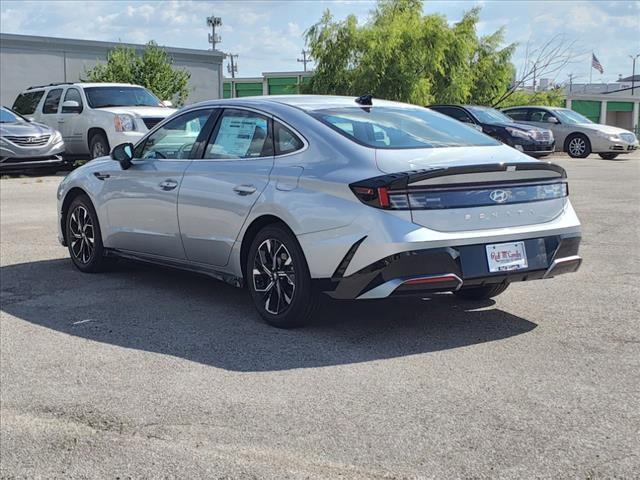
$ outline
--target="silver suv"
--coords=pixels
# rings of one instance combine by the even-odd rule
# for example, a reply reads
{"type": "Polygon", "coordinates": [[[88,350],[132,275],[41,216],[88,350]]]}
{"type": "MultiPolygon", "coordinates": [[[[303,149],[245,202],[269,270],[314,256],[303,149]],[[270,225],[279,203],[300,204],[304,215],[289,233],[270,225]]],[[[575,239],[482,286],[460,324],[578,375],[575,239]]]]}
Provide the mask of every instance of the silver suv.
{"type": "Polygon", "coordinates": [[[111,148],[121,143],[130,142],[135,143],[157,124],[176,111],[168,106],[169,102],[162,102],[146,88],[136,85],[116,83],[58,83],[44,86],[31,87],[19,94],[13,105],[13,109],[22,115],[60,131],[66,146],[66,155],[95,158],[109,153],[111,148]]]}

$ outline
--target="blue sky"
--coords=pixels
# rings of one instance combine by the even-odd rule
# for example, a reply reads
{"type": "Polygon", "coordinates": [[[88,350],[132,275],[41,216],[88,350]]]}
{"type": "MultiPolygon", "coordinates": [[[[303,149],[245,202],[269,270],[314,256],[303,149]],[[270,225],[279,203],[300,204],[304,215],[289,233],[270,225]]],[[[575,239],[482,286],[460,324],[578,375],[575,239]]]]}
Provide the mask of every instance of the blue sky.
{"type": "MultiPolygon", "coordinates": [[[[375,1],[359,0],[222,1],[154,0],[133,1],[123,0],[99,1],[24,1],[2,0],[0,4],[0,32],[140,43],[153,39],[162,45],[208,49],[206,17],[213,13],[223,18],[220,51],[238,53],[239,76],[254,76],[266,71],[287,71],[301,69],[302,65],[296,62],[304,45],[303,31],[318,20],[325,9],[329,9],[338,19],[354,13],[362,24],[375,5],[375,1]]],[[[425,1],[424,12],[444,14],[451,23],[459,20],[463,12],[479,4],[482,8],[479,34],[487,34],[505,26],[507,42],[518,42],[520,46],[514,59],[517,67],[521,66],[527,42],[534,47],[560,32],[576,44],[576,61],[555,77],[558,82],[566,81],[568,73],[573,73],[579,83],[589,79],[590,53],[593,49],[605,69],[604,75],[593,71],[593,81],[616,81],[618,74],[631,75],[631,61],[627,55],[640,54],[640,1],[513,1],[481,0],[476,1],[425,1]]],[[[640,57],[636,69],[640,72],[640,57]]]]}

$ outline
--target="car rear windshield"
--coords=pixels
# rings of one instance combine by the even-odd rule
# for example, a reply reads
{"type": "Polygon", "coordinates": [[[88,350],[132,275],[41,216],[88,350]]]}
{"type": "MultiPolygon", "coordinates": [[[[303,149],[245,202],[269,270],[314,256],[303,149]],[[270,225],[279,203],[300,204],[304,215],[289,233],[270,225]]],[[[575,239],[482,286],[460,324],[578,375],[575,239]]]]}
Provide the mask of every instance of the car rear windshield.
{"type": "Polygon", "coordinates": [[[501,112],[493,108],[487,107],[471,106],[465,107],[472,112],[482,123],[486,123],[490,124],[498,122],[499,123],[514,123],[514,120],[501,112]]]}
{"type": "Polygon", "coordinates": [[[152,106],[154,107],[161,106],[160,100],[147,90],[141,87],[88,87],[84,89],[89,106],[93,108],[128,106],[152,106]]]}
{"type": "Polygon", "coordinates": [[[592,121],[575,111],[568,109],[553,109],[552,111],[559,119],[563,123],[568,124],[572,124],[593,123],[592,121]]]}
{"type": "Polygon", "coordinates": [[[406,108],[386,106],[368,108],[356,107],[344,107],[323,109],[310,112],[312,116],[330,126],[348,138],[369,147],[384,149],[427,148],[467,146],[489,146],[500,145],[497,141],[455,120],[424,108],[406,108]]]}

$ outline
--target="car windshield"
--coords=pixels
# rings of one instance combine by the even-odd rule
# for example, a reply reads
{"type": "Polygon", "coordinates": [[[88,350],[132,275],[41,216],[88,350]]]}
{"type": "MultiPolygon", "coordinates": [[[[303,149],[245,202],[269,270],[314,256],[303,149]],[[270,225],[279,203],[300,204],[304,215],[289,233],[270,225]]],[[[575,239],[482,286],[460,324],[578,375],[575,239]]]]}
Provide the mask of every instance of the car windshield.
{"type": "Polygon", "coordinates": [[[500,144],[497,141],[455,120],[424,108],[407,108],[387,106],[369,108],[355,107],[345,107],[322,109],[309,112],[312,116],[335,129],[348,138],[370,147],[386,149],[453,147],[464,146],[494,146],[500,144]]]}
{"type": "Polygon", "coordinates": [[[562,108],[564,109],[552,109],[551,112],[559,119],[561,123],[568,124],[594,123],[592,121],[580,114],[572,110],[562,108]]]}
{"type": "Polygon", "coordinates": [[[0,123],[26,123],[26,120],[10,111],[9,109],[2,107],[0,110],[0,123]]]}
{"type": "Polygon", "coordinates": [[[158,98],[145,88],[139,87],[87,87],[84,89],[89,107],[96,108],[126,106],[148,106],[157,107],[162,105],[158,98]]]}
{"type": "Polygon", "coordinates": [[[501,112],[493,108],[487,107],[469,106],[465,107],[474,114],[478,119],[482,123],[489,123],[489,124],[498,122],[503,123],[514,123],[514,120],[501,112]]]}

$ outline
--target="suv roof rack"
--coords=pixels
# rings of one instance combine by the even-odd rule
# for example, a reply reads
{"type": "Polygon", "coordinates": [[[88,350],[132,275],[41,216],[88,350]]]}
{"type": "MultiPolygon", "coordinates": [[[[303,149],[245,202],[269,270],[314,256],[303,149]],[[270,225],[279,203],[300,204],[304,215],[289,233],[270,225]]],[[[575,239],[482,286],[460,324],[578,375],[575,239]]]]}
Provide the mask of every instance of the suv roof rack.
{"type": "Polygon", "coordinates": [[[67,85],[71,85],[75,82],[55,82],[50,84],[31,86],[26,89],[29,90],[30,90],[38,88],[42,88],[52,86],[67,85]]]}

